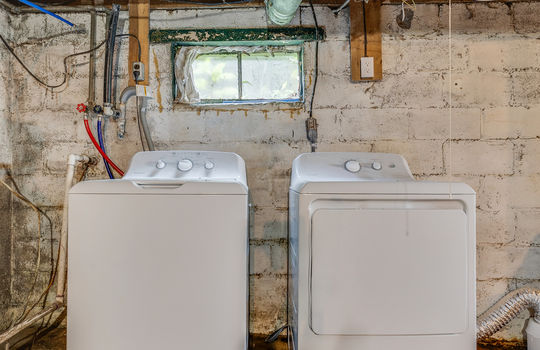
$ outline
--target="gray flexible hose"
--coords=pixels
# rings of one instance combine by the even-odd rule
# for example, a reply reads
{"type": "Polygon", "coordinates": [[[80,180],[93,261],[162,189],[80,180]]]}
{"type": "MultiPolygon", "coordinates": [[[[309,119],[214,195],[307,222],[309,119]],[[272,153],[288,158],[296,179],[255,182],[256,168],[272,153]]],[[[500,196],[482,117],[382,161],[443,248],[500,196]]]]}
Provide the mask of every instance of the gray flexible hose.
{"type": "Polygon", "coordinates": [[[482,315],[477,322],[477,339],[482,339],[490,336],[496,333],[505,326],[521,312],[526,309],[530,309],[532,312],[531,316],[538,322],[540,322],[540,289],[525,288],[521,288],[510,293],[482,315]]]}

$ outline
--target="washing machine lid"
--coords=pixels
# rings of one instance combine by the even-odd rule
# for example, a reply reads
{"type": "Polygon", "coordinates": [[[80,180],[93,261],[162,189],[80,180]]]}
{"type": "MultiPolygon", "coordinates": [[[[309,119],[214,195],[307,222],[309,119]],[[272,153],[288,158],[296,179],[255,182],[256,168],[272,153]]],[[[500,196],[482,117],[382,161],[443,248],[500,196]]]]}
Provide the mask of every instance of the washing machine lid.
{"type": "Polygon", "coordinates": [[[466,194],[475,194],[474,190],[468,185],[461,183],[415,181],[405,159],[401,156],[396,154],[376,153],[348,152],[339,153],[333,152],[318,152],[302,154],[294,160],[293,164],[290,189],[298,193],[329,194],[466,194]]]}
{"type": "Polygon", "coordinates": [[[176,194],[247,194],[248,190],[244,159],[235,153],[223,152],[197,151],[155,151],[153,152],[140,152],[134,155],[129,168],[124,177],[119,180],[86,181],[78,184],[71,189],[70,194],[85,193],[95,193],[112,194],[116,193],[131,194],[161,194],[165,193],[176,194]]]}

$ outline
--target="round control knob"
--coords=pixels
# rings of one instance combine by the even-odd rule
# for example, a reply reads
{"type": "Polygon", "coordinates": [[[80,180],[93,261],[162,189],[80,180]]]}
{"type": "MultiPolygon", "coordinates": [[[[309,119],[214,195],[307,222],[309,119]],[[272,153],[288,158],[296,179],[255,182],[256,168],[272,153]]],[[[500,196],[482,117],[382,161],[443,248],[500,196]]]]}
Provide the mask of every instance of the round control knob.
{"type": "Polygon", "coordinates": [[[206,161],[204,167],[205,165],[205,169],[209,170],[213,169],[215,165],[214,163],[210,161],[206,161]]]}
{"type": "Polygon", "coordinates": [[[192,169],[193,168],[193,164],[191,160],[187,159],[182,159],[184,160],[179,161],[177,166],[180,171],[188,171],[192,169]]]}
{"type": "Polygon", "coordinates": [[[156,164],[156,168],[161,169],[165,168],[167,164],[162,160],[158,160],[158,162],[156,164]]]}
{"type": "Polygon", "coordinates": [[[377,171],[382,169],[382,164],[379,162],[374,162],[372,163],[372,167],[374,170],[378,170],[377,171]]]}
{"type": "Polygon", "coordinates": [[[360,163],[358,161],[350,160],[345,163],[345,168],[350,172],[356,173],[356,172],[360,171],[361,167],[360,163]]]}

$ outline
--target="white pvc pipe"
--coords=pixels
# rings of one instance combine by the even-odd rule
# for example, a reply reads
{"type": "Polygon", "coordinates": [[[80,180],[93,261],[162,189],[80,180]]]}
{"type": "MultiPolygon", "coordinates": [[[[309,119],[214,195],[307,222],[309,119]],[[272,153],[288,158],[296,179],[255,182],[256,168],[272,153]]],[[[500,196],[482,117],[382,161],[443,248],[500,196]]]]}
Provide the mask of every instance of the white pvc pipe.
{"type": "Polygon", "coordinates": [[[534,318],[530,318],[529,321],[526,331],[527,335],[527,349],[530,350],[540,350],[540,322],[536,321],[534,318]]]}
{"type": "Polygon", "coordinates": [[[61,231],[59,260],[58,263],[58,276],[57,285],[56,302],[61,305],[65,305],[65,291],[67,275],[67,251],[68,229],[68,204],[69,192],[72,187],[76,164],[79,162],[88,163],[90,159],[86,156],[83,156],[71,154],[68,158],[65,185],[64,200],[63,215],[61,231]]]}

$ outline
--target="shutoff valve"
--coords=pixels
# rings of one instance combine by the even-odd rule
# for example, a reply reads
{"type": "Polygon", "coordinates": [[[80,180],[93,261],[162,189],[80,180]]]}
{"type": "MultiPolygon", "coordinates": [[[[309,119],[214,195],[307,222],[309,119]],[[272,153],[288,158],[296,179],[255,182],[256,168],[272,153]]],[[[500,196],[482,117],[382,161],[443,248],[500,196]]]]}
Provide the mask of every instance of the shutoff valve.
{"type": "Polygon", "coordinates": [[[83,103],[79,103],[81,104],[78,104],[76,108],[79,113],[83,113],[87,111],[87,106],[83,103]]]}

